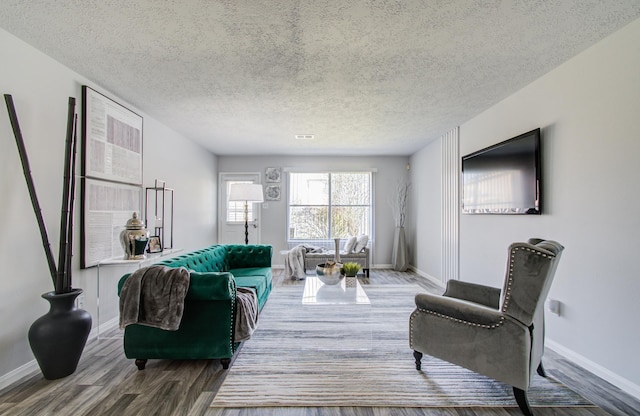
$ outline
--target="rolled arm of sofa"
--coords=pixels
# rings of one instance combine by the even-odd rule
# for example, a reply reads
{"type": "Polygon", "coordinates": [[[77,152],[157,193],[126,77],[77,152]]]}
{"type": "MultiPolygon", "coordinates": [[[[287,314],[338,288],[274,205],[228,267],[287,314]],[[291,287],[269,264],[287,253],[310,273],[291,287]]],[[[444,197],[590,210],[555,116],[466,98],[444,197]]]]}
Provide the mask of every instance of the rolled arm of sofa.
{"type": "MultiPolygon", "coordinates": [[[[236,285],[235,280],[232,274],[228,272],[200,272],[190,271],[190,279],[189,288],[187,292],[186,299],[206,300],[228,300],[235,299],[236,291],[236,285]]],[[[118,284],[118,297],[124,283],[130,275],[130,273],[124,275],[120,280],[118,284]]]]}
{"type": "Polygon", "coordinates": [[[189,288],[187,295],[187,299],[208,300],[228,300],[235,299],[236,293],[236,285],[235,280],[232,274],[228,272],[197,272],[191,271],[190,274],[191,279],[189,288]]]}
{"type": "Polygon", "coordinates": [[[456,298],[484,305],[493,308],[498,309],[501,295],[501,290],[497,288],[468,282],[464,281],[450,280],[447,283],[447,287],[444,296],[456,298]]]}
{"type": "Polygon", "coordinates": [[[418,293],[415,297],[415,303],[418,311],[448,319],[465,324],[490,327],[498,324],[504,320],[503,314],[499,311],[489,307],[464,300],[425,293],[418,293]]]}

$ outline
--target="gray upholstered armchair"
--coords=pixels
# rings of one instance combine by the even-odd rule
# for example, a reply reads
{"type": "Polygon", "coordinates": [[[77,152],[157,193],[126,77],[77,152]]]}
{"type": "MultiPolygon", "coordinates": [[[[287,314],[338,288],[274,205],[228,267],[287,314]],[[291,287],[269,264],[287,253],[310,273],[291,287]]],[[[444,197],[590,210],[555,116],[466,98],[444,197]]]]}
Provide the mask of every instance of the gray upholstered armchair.
{"type": "Polygon", "coordinates": [[[496,288],[458,281],[449,281],[445,292],[442,296],[420,293],[415,296],[416,308],[410,318],[410,346],[413,350],[417,369],[421,369],[421,355],[426,354],[451,362],[512,386],[517,403],[524,414],[532,415],[526,395],[534,371],[546,377],[541,361],[544,350],[544,304],[560,257],[564,247],[555,241],[531,239],[526,243],[515,243],[510,246],[507,271],[502,290],[496,288]]]}

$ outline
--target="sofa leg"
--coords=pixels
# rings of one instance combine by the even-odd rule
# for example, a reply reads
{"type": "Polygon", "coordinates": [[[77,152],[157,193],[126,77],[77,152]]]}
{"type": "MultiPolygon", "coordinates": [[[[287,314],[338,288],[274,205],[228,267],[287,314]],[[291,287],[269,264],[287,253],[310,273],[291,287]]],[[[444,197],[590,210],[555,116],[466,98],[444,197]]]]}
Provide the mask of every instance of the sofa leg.
{"type": "Polygon", "coordinates": [[[228,370],[230,365],[231,359],[225,358],[220,360],[222,361],[221,362],[223,369],[228,370]]]}
{"type": "Polygon", "coordinates": [[[367,268],[368,269],[363,269],[363,271],[365,275],[367,278],[370,277],[369,269],[367,268]]]}
{"type": "Polygon", "coordinates": [[[421,361],[423,354],[420,352],[414,350],[413,355],[415,359],[416,370],[421,370],[421,361]]]}
{"type": "Polygon", "coordinates": [[[515,387],[513,387],[513,390],[516,401],[520,409],[525,416],[533,416],[532,410],[528,402],[527,396],[525,391],[515,387]]]}
{"type": "Polygon", "coordinates": [[[135,361],[135,365],[136,365],[139,371],[144,370],[147,362],[149,360],[145,359],[136,359],[135,361]]]}
{"type": "Polygon", "coordinates": [[[539,375],[546,378],[547,376],[547,374],[543,366],[542,362],[541,361],[537,369],[538,376],[539,375]]]}

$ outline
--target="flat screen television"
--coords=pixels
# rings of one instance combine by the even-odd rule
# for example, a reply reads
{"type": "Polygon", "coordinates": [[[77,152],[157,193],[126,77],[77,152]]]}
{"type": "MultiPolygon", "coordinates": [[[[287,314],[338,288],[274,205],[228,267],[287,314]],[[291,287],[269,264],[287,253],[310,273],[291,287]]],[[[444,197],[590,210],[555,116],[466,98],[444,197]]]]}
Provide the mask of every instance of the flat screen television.
{"type": "Polygon", "coordinates": [[[541,147],[541,135],[539,128],[462,157],[462,211],[466,214],[542,214],[541,147]]]}

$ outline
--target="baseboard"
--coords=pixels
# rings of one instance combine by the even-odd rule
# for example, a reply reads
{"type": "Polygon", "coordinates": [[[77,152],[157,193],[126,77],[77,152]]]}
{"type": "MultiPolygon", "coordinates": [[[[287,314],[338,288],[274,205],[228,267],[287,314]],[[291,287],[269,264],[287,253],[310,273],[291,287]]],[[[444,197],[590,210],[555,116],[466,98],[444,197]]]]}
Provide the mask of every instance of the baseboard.
{"type": "Polygon", "coordinates": [[[628,394],[640,400],[640,386],[598,364],[579,354],[574,351],[567,348],[558,343],[546,338],[545,341],[545,347],[550,349],[562,356],[568,360],[619,388],[628,394]]]}
{"type": "MultiPolygon", "coordinates": [[[[112,319],[104,323],[99,326],[99,333],[102,334],[118,326],[119,324],[119,317],[117,316],[112,319]]],[[[89,335],[89,341],[98,337],[98,330],[97,328],[93,328],[89,335]]]]}
{"type": "Polygon", "coordinates": [[[34,358],[33,360],[0,377],[0,390],[1,390],[17,382],[21,379],[25,377],[33,375],[33,373],[39,371],[39,367],[36,360],[34,358]]]}
{"type": "MultiPolygon", "coordinates": [[[[35,359],[30,361],[12,371],[4,375],[0,376],[0,390],[1,390],[21,380],[22,378],[32,376],[40,371],[39,365],[35,359]]],[[[119,323],[119,318],[116,317],[100,325],[99,332],[103,333],[116,327],[119,323]]],[[[88,342],[98,337],[98,328],[94,327],[90,332],[87,341],[88,342]]]]}
{"type": "Polygon", "coordinates": [[[420,276],[428,280],[432,283],[444,289],[444,285],[443,285],[442,281],[430,275],[429,274],[418,269],[413,266],[409,266],[409,270],[410,270],[416,273],[420,276]]]}

